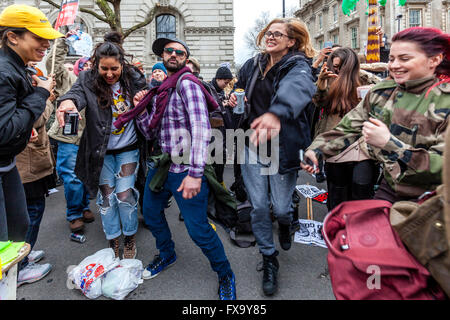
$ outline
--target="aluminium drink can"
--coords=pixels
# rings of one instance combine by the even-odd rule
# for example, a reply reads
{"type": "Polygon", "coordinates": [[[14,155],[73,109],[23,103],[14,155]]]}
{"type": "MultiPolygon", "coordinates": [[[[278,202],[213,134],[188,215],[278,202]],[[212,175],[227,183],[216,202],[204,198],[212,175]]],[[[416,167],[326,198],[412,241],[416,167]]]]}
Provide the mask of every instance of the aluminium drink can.
{"type": "Polygon", "coordinates": [[[85,243],[86,241],[86,237],[84,235],[73,233],[71,233],[70,238],[73,241],[80,243],[85,243]]]}

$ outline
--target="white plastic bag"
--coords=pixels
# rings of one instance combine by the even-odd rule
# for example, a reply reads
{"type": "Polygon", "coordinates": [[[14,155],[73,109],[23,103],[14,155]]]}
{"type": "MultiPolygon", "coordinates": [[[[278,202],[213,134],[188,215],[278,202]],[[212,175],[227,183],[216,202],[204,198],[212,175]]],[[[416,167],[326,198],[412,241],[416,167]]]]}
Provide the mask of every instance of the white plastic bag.
{"type": "Polygon", "coordinates": [[[101,280],[104,275],[115,268],[119,265],[119,259],[115,257],[113,249],[109,248],[100,251],[86,258],[76,267],[70,271],[68,277],[75,284],[77,288],[81,290],[84,295],[90,299],[95,299],[102,295],[102,284],[101,280]]]}
{"type": "Polygon", "coordinates": [[[122,300],[131,292],[137,288],[139,284],[143,283],[142,277],[143,269],[143,265],[140,260],[132,259],[125,259],[120,261],[120,265],[111,271],[106,274],[102,281],[102,291],[103,295],[109,298],[117,300],[122,300]]]}

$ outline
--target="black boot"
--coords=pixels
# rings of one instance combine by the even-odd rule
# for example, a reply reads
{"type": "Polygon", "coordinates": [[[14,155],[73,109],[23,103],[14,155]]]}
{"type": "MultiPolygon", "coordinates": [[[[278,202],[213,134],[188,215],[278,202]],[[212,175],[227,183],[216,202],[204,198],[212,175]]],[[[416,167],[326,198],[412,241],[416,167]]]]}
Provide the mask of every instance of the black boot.
{"type": "Polygon", "coordinates": [[[279,239],[280,245],[282,248],[282,249],[286,251],[290,249],[291,247],[291,225],[289,224],[286,225],[281,223],[278,223],[279,227],[279,239]]]}
{"type": "Polygon", "coordinates": [[[263,255],[263,291],[266,296],[270,296],[274,294],[277,290],[277,277],[279,266],[278,261],[276,257],[278,254],[277,250],[273,255],[269,256],[263,255]]]}

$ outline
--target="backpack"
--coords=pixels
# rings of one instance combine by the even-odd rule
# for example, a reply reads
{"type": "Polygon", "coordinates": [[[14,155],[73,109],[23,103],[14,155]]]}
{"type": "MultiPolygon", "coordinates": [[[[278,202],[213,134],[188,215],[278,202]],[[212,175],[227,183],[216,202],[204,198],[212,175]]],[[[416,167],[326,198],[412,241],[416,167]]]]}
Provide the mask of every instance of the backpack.
{"type": "Polygon", "coordinates": [[[251,223],[251,216],[252,206],[249,201],[245,201],[245,202],[238,205],[237,210],[237,221],[235,226],[230,231],[230,238],[233,243],[238,246],[242,248],[247,248],[256,245],[256,240],[253,235],[251,223]]]}
{"type": "MultiPolygon", "coordinates": [[[[199,82],[214,99],[217,103],[219,107],[214,111],[209,113],[209,117],[210,123],[212,128],[216,128],[223,127],[225,119],[227,115],[222,104],[219,96],[213,85],[209,83],[199,79],[199,82]]],[[[180,76],[177,82],[176,89],[177,94],[181,96],[180,93],[180,89],[181,81],[183,80],[184,76],[192,73],[186,72],[180,76]]]]}
{"type": "Polygon", "coordinates": [[[333,291],[338,300],[426,300],[445,299],[445,294],[434,281],[429,272],[404,246],[399,236],[390,224],[389,215],[392,204],[386,201],[378,200],[347,201],[340,204],[326,216],[323,226],[323,236],[329,250],[327,259],[333,291]]]}

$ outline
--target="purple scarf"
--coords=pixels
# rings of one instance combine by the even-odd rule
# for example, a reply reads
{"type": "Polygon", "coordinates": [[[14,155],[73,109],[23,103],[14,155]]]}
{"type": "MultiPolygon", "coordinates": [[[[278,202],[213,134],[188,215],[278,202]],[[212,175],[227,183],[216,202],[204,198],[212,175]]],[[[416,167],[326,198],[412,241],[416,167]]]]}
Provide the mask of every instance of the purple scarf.
{"type": "Polygon", "coordinates": [[[218,107],[218,103],[204,87],[199,79],[193,75],[188,67],[185,67],[180,70],[165,80],[160,86],[152,88],[136,107],[129,111],[120,115],[118,119],[114,122],[114,126],[119,130],[127,123],[143,112],[147,106],[150,106],[153,99],[156,95],[156,108],[150,124],[150,129],[156,129],[159,125],[161,121],[169,102],[170,94],[169,96],[170,89],[175,89],[179,78],[185,73],[190,72],[182,78],[184,79],[188,79],[198,84],[200,87],[206,99],[209,112],[215,111],[218,107]]]}

